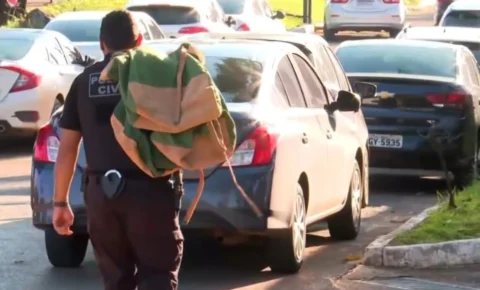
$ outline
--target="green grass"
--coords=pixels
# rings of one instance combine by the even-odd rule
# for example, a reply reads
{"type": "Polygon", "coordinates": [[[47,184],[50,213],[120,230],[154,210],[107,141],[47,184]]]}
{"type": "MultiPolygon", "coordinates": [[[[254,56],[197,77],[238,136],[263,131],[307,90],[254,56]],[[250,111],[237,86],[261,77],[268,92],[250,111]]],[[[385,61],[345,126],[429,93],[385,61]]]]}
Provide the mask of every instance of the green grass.
{"type": "Polygon", "coordinates": [[[465,239],[480,238],[480,182],[460,193],[456,197],[457,209],[449,209],[445,203],[438,210],[434,212],[421,224],[412,230],[404,233],[400,235],[394,240],[392,244],[399,245],[407,245],[425,243],[432,243],[449,241],[461,239],[465,239]]]}
{"type": "MultiPolygon", "coordinates": [[[[270,5],[274,11],[281,10],[286,13],[300,16],[303,15],[303,0],[269,0],[270,5]]],[[[325,0],[312,0],[312,21],[314,24],[319,23],[323,23],[324,16],[325,0]]],[[[300,17],[294,17],[288,16],[283,20],[287,28],[292,28],[302,24],[304,20],[300,17]]]]}

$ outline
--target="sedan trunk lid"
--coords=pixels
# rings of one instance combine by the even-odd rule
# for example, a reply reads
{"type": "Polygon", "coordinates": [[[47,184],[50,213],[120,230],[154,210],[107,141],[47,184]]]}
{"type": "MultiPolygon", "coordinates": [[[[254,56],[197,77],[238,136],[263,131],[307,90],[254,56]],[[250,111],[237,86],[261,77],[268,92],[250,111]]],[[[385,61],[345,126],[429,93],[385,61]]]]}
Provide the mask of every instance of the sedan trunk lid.
{"type": "Polygon", "coordinates": [[[4,100],[10,92],[10,91],[15,84],[18,79],[20,75],[17,71],[10,69],[10,66],[15,64],[14,63],[2,61],[0,59],[0,102],[4,100]]]}

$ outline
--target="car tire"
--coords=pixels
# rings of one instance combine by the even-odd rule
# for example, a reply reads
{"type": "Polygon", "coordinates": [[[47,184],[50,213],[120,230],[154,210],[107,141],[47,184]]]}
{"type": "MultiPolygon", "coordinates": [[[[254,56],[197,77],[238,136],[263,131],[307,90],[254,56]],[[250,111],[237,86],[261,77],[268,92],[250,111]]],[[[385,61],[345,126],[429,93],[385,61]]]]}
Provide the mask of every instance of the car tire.
{"type": "Polygon", "coordinates": [[[389,32],[390,38],[396,38],[396,37],[401,31],[401,29],[391,29],[387,32],[389,32]]]}
{"type": "Polygon", "coordinates": [[[471,158],[466,166],[452,170],[454,177],[453,182],[453,186],[458,190],[462,190],[472,185],[478,178],[479,155],[478,157],[479,152],[478,141],[476,141],[474,148],[476,148],[473,158],[471,158]]]}
{"type": "Polygon", "coordinates": [[[330,234],[333,239],[338,240],[353,240],[358,236],[361,225],[361,213],[363,194],[363,186],[361,170],[357,161],[355,161],[354,167],[351,178],[349,191],[344,208],[339,212],[335,214],[327,220],[330,234]]]}
{"type": "Polygon", "coordinates": [[[336,32],[328,28],[328,27],[327,23],[325,19],[326,19],[326,14],[324,17],[324,25],[323,29],[324,39],[328,41],[334,41],[336,38],[335,33],[336,35],[336,32]]]}
{"type": "Polygon", "coordinates": [[[63,103],[60,99],[56,98],[55,99],[52,110],[50,115],[52,116],[63,104],[63,103]]]}
{"type": "Polygon", "coordinates": [[[88,235],[85,234],[79,235],[74,234],[70,236],[62,236],[57,234],[54,229],[45,230],[45,242],[47,255],[50,262],[54,267],[63,268],[78,268],[83,262],[85,257],[89,239],[88,235]]]}
{"type": "Polygon", "coordinates": [[[269,259],[269,264],[272,272],[287,274],[293,274],[299,271],[303,264],[303,260],[306,244],[306,205],[303,190],[300,184],[297,184],[295,196],[295,200],[292,217],[292,223],[291,227],[283,232],[278,236],[271,237],[269,241],[267,250],[269,259]]]}

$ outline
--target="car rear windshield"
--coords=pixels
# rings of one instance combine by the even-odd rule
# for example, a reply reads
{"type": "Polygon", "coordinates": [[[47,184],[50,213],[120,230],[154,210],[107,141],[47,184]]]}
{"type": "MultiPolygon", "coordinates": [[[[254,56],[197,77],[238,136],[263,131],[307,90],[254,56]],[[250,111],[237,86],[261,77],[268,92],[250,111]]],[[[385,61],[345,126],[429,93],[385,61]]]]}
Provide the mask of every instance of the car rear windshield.
{"type": "Polygon", "coordinates": [[[367,45],[342,47],[337,50],[337,54],[344,69],[347,73],[397,73],[421,75],[449,77],[456,77],[456,54],[454,49],[446,47],[433,47],[397,45],[367,45]]]}
{"type": "Polygon", "coordinates": [[[137,6],[128,8],[128,10],[133,11],[138,11],[145,12],[151,16],[159,25],[174,25],[191,24],[200,22],[201,20],[200,14],[193,8],[191,7],[175,6],[159,5],[157,6],[137,6]]]}
{"type": "Polygon", "coordinates": [[[45,29],[60,32],[68,38],[73,42],[94,42],[99,41],[99,36],[100,30],[101,20],[95,20],[62,20],[52,21],[48,23],[45,29]]]}
{"type": "Polygon", "coordinates": [[[2,37],[0,34],[0,61],[3,60],[17,61],[25,57],[30,50],[34,42],[32,39],[22,39],[6,37],[2,37]]]}
{"type": "Polygon", "coordinates": [[[263,68],[262,63],[255,61],[241,58],[206,56],[206,66],[210,74],[218,88],[221,92],[227,103],[244,103],[249,102],[256,98],[261,83],[263,68]]]}
{"type": "Polygon", "coordinates": [[[223,9],[226,14],[242,14],[244,10],[245,2],[245,0],[235,0],[237,1],[229,0],[217,0],[220,5],[223,9]]]}
{"type": "Polygon", "coordinates": [[[446,26],[467,27],[479,27],[480,29],[480,11],[469,11],[453,10],[445,16],[445,18],[442,22],[442,26],[446,26]]]}

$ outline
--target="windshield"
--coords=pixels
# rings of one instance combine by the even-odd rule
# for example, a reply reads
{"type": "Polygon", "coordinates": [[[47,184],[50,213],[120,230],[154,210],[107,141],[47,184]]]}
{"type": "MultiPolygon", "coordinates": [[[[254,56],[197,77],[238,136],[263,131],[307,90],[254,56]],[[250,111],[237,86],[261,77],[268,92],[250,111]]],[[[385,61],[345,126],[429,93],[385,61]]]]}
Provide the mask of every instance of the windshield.
{"type": "Polygon", "coordinates": [[[226,57],[215,57],[206,57],[206,66],[210,74],[218,88],[221,92],[226,102],[233,103],[238,103],[249,102],[256,98],[261,82],[263,68],[261,63],[259,62],[246,59],[226,57]]]}
{"type": "Polygon", "coordinates": [[[456,54],[454,49],[446,47],[436,47],[434,53],[432,53],[432,47],[426,47],[406,45],[383,45],[373,44],[368,45],[340,47],[337,51],[338,57],[344,69],[348,73],[396,73],[448,77],[456,77],[456,54]]]}
{"type": "Polygon", "coordinates": [[[245,4],[245,0],[235,0],[237,1],[229,0],[217,0],[220,5],[223,9],[226,15],[227,14],[242,14],[244,9],[245,4]]]}
{"type": "Polygon", "coordinates": [[[453,10],[447,15],[445,17],[442,23],[441,22],[441,26],[450,26],[463,27],[480,28],[480,11],[469,11],[453,10]]]}
{"type": "Polygon", "coordinates": [[[27,55],[33,45],[34,41],[30,39],[24,39],[5,37],[0,36],[0,60],[5,60],[16,61],[21,59],[27,55]]]}
{"type": "Polygon", "coordinates": [[[68,38],[73,42],[95,42],[99,41],[99,37],[101,21],[102,20],[90,19],[88,20],[62,20],[52,21],[46,25],[45,29],[60,32],[68,38]]]}
{"type": "Polygon", "coordinates": [[[151,16],[159,25],[176,25],[191,24],[200,22],[201,18],[199,14],[195,9],[191,7],[173,6],[164,6],[161,5],[157,6],[141,6],[131,7],[127,10],[134,11],[140,11],[145,12],[151,16]]]}

